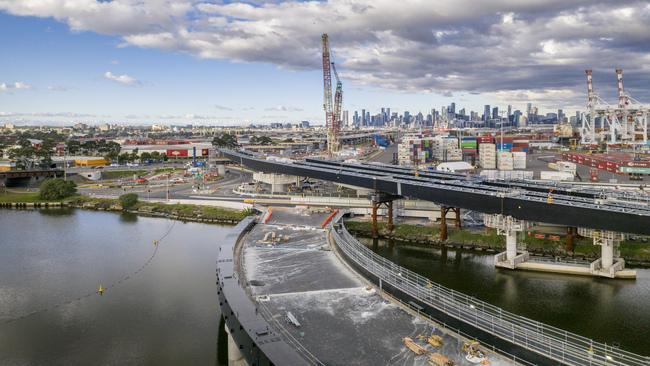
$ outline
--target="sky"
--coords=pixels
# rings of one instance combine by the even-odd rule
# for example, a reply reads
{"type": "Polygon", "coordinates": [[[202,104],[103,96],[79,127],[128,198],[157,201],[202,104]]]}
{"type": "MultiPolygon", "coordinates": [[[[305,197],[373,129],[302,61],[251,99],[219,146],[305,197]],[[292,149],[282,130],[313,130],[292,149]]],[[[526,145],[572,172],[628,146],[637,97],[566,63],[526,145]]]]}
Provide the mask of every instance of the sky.
{"type": "Polygon", "coordinates": [[[82,122],[226,124],[309,120],[318,123],[324,120],[320,36],[328,32],[333,55],[344,86],[344,111],[366,109],[376,114],[381,107],[390,107],[393,112],[427,113],[455,101],[457,107],[482,112],[484,104],[523,109],[529,101],[545,112],[582,110],[586,102],[585,69],[593,69],[595,92],[611,103],[616,103],[616,67],[624,68],[625,90],[636,99],[650,104],[650,1],[559,0],[403,0],[257,1],[235,2],[180,0],[0,0],[0,120],[25,124],[82,122]]]}

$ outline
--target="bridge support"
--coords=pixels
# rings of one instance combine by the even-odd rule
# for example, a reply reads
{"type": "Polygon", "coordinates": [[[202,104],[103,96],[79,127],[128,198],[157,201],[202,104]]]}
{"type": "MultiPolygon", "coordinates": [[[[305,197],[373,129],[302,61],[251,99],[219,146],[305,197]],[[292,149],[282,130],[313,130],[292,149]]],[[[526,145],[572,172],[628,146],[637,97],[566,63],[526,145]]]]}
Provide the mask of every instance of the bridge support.
{"type": "Polygon", "coordinates": [[[461,228],[461,215],[460,208],[454,207],[444,206],[440,206],[440,222],[439,229],[440,233],[439,240],[442,241],[446,241],[448,237],[447,218],[447,214],[452,210],[455,214],[455,227],[459,229],[461,228]]]}
{"type": "Polygon", "coordinates": [[[394,229],[394,222],[393,201],[401,197],[377,191],[371,195],[372,212],[371,216],[372,224],[372,238],[378,238],[379,234],[378,225],[377,221],[378,211],[382,205],[386,207],[387,211],[387,227],[390,232],[394,229]]]}
{"type": "Polygon", "coordinates": [[[233,338],[227,326],[225,328],[227,335],[228,341],[228,366],[249,366],[246,360],[242,354],[236,342],[233,338]]]}
{"type": "Polygon", "coordinates": [[[579,228],[578,231],[580,235],[593,238],[593,245],[601,245],[601,257],[590,264],[590,271],[592,275],[611,278],[619,277],[626,278],[636,278],[636,270],[625,270],[625,263],[624,259],[620,257],[619,246],[621,241],[625,239],[626,234],[603,230],[596,230],[583,228],[579,228]]]}
{"type": "Polygon", "coordinates": [[[517,233],[523,231],[526,226],[526,222],[521,220],[516,219],[510,216],[506,216],[498,214],[486,214],[484,217],[485,226],[497,229],[497,234],[506,236],[506,251],[498,254],[494,257],[495,266],[504,268],[515,269],[520,264],[526,262],[529,258],[529,254],[523,246],[518,251],[517,244],[517,233]]]}
{"type": "Polygon", "coordinates": [[[565,249],[567,253],[573,253],[574,251],[574,242],[575,238],[577,235],[577,228],[575,227],[568,227],[567,230],[567,234],[565,240],[565,249]]]}

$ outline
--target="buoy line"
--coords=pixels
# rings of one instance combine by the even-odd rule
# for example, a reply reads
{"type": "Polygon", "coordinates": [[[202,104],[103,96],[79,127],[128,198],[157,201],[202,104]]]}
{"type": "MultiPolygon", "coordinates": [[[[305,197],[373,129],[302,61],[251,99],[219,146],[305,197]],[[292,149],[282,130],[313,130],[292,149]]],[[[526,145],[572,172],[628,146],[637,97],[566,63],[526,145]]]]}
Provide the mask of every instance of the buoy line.
{"type": "Polygon", "coordinates": [[[89,297],[97,294],[102,295],[106,291],[115,287],[131,279],[145,269],[150,264],[157,254],[160,242],[166,238],[170,234],[176,223],[176,220],[172,220],[172,223],[163,235],[158,239],[153,241],[154,247],[153,253],[151,255],[137,270],[127,274],[118,280],[105,287],[100,284],[99,289],[85,294],[76,298],[70,299],[48,306],[48,307],[37,310],[12,318],[4,320],[0,324],[7,324],[31,317],[35,315],[55,309],[59,307],[71,304],[75,302],[79,302],[89,297]]]}

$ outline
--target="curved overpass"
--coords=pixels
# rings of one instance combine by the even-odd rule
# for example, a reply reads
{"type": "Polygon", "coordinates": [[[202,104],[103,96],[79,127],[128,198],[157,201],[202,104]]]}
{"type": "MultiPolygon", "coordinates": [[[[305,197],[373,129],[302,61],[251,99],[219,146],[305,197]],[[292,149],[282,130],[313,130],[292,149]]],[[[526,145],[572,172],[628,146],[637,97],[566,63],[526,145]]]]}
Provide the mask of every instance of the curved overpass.
{"type": "Polygon", "coordinates": [[[508,182],[492,182],[470,179],[460,174],[436,172],[421,173],[417,175],[410,169],[399,167],[362,164],[350,164],[314,159],[304,161],[276,160],[268,160],[242,151],[222,150],[225,157],[250,169],[256,171],[307,177],[360,187],[383,192],[391,195],[402,196],[434,202],[441,205],[467,209],[489,214],[501,214],[523,220],[563,225],[646,235],[650,235],[650,206],[647,201],[638,202],[643,196],[628,198],[608,193],[606,198],[601,191],[589,190],[576,190],[569,188],[528,181],[508,182]]]}

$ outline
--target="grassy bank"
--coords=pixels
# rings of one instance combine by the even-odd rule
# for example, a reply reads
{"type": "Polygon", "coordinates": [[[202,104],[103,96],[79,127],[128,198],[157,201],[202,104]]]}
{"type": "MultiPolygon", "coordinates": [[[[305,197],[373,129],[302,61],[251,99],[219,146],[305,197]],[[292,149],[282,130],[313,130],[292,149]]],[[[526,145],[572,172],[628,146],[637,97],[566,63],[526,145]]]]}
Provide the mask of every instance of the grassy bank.
{"type": "MultiPolygon", "coordinates": [[[[127,210],[133,213],[154,216],[163,216],[188,221],[213,222],[224,222],[235,223],[253,213],[249,210],[234,210],[217,207],[186,204],[169,204],[139,201],[133,208],[127,210]]],[[[79,208],[110,211],[123,211],[118,199],[114,199],[99,198],[84,196],[78,196],[68,202],[70,206],[79,208]]]]}
{"type": "MultiPolygon", "coordinates": [[[[433,225],[427,226],[404,224],[397,224],[392,233],[387,230],[385,223],[378,223],[380,237],[409,242],[415,242],[424,244],[454,246],[461,246],[468,248],[485,250],[486,249],[498,251],[505,250],[505,237],[497,234],[496,230],[487,228],[483,230],[457,229],[451,226],[448,227],[448,240],[444,243],[439,240],[439,228],[433,225]]],[[[566,256],[570,255],[587,258],[596,258],[600,256],[600,247],[593,244],[591,238],[574,238],[574,253],[567,253],[564,238],[559,241],[535,238],[534,236],[522,235],[518,238],[526,245],[527,250],[536,253],[557,256],[566,256]]],[[[650,264],[650,244],[637,241],[627,240],[620,243],[620,255],[628,261],[646,264],[650,264]]],[[[349,231],[358,235],[370,237],[372,233],[371,223],[367,221],[346,221],[346,226],[349,231]]]]}
{"type": "Polygon", "coordinates": [[[0,194],[0,203],[27,203],[42,202],[46,202],[39,199],[39,192],[5,192],[0,194]]]}

